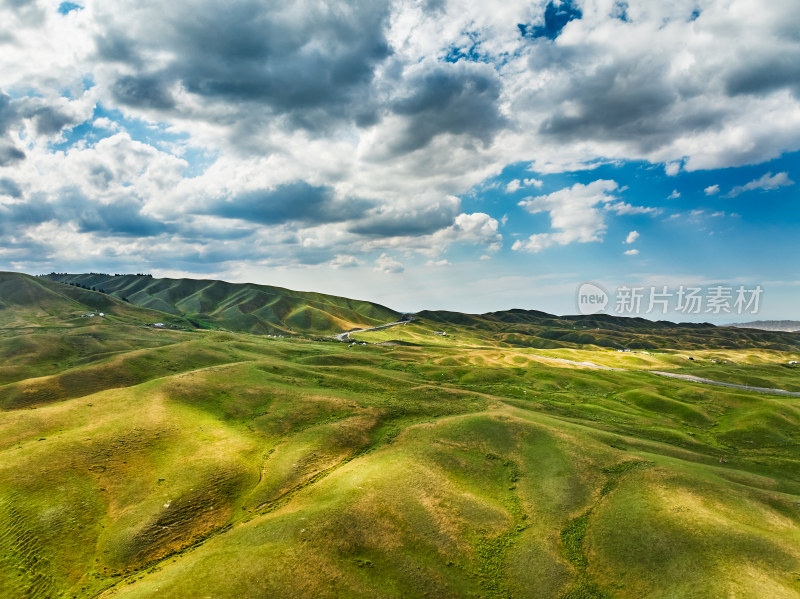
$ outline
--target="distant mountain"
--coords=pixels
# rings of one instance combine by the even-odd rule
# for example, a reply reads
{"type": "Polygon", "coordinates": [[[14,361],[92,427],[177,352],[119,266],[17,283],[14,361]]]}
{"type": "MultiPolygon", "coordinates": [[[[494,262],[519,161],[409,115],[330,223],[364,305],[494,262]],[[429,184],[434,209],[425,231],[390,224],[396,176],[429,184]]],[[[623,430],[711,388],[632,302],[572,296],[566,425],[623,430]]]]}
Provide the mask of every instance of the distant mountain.
{"type": "Polygon", "coordinates": [[[224,329],[255,334],[287,334],[298,333],[328,335],[352,329],[376,326],[398,319],[401,314],[378,304],[318,293],[293,291],[285,288],[252,284],[235,284],[217,280],[205,280],[154,278],[148,275],[117,275],[85,273],[81,274],[53,274],[42,277],[48,280],[93,288],[141,307],[157,310],[187,319],[196,328],[224,329]]]}
{"type": "MultiPolygon", "coordinates": [[[[318,293],[294,291],[279,287],[208,280],[154,278],[148,275],[72,274],[54,274],[37,277],[8,273],[0,277],[0,327],[59,325],[74,323],[84,312],[105,311],[113,318],[126,319],[132,323],[162,322],[183,328],[218,329],[255,334],[298,334],[328,336],[348,330],[378,326],[400,319],[401,313],[375,303],[318,293]]],[[[652,350],[671,348],[693,349],[760,348],[789,351],[800,349],[800,334],[781,329],[769,330],[757,323],[747,323],[747,327],[720,327],[707,323],[677,323],[608,315],[556,315],[534,310],[513,309],[480,314],[427,310],[415,314],[415,320],[436,330],[453,329],[490,343],[513,347],[551,348],[596,346],[617,349],[652,350]]]]}
{"type": "Polygon", "coordinates": [[[446,311],[423,311],[416,314],[419,319],[466,329],[478,337],[487,336],[512,346],[524,346],[541,348],[576,347],[592,345],[620,349],[652,350],[679,347],[685,349],[762,347],[768,349],[791,351],[800,347],[800,335],[784,331],[744,330],[731,327],[719,327],[709,323],[677,323],[602,314],[559,316],[533,310],[514,309],[475,315],[446,311]]]}
{"type": "Polygon", "coordinates": [[[800,331],[800,321],[788,320],[762,320],[743,323],[734,323],[729,326],[740,328],[756,329],[768,331],[796,332],[800,331]]]}

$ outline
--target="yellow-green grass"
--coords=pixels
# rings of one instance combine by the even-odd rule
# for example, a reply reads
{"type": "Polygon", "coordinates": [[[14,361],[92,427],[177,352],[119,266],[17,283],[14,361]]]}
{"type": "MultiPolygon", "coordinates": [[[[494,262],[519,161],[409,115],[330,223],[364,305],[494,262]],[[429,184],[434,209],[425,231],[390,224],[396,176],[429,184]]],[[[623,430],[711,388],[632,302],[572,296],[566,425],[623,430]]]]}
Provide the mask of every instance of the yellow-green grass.
{"type": "Polygon", "coordinates": [[[472,337],[440,338],[414,323],[362,336],[417,335],[416,346],[367,346],[211,332],[157,331],[132,326],[56,328],[37,338],[28,330],[2,330],[0,344],[9,363],[0,406],[0,588],[9,597],[694,597],[800,597],[800,400],[657,377],[647,370],[738,369],[773,386],[797,384],[796,371],[781,366],[795,354],[764,349],[625,354],[609,350],[517,348],[472,337]],[[627,369],[605,370],[545,360],[541,356],[627,369]]]}

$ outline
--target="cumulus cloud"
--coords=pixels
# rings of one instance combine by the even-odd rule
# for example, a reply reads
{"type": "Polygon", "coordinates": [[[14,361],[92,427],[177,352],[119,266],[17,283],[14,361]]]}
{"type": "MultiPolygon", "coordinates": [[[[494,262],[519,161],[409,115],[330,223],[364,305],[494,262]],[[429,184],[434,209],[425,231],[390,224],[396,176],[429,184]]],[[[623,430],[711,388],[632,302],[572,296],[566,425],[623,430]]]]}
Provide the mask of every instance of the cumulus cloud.
{"type": "Polygon", "coordinates": [[[744,185],[734,187],[727,195],[727,197],[735,197],[747,191],[758,190],[766,191],[773,190],[783,187],[795,184],[788,176],[788,172],[780,172],[774,175],[770,171],[758,179],[751,181],[744,185]]]}
{"type": "Polygon", "coordinates": [[[385,24],[390,12],[388,2],[330,3],[312,0],[301,5],[250,0],[228,5],[208,1],[147,7],[132,1],[122,0],[111,5],[92,6],[103,27],[96,36],[97,58],[108,66],[104,73],[114,98],[126,106],[205,118],[212,121],[227,120],[250,121],[254,106],[290,120],[293,126],[318,131],[337,121],[369,122],[375,118],[370,102],[375,68],[391,54],[385,35],[385,24]],[[181,99],[181,93],[188,93],[198,100],[181,99]]]}
{"type": "Polygon", "coordinates": [[[674,189],[671,194],[666,198],[670,200],[675,199],[677,199],[681,197],[680,191],[679,193],[677,189],[674,189]]]}
{"type": "Polygon", "coordinates": [[[637,249],[629,249],[624,252],[625,255],[637,255],[639,254],[639,250],[637,249]]]}
{"type": "Polygon", "coordinates": [[[640,236],[639,232],[635,230],[629,233],[626,238],[624,242],[626,244],[631,244],[635,242],[640,236]]]}
{"type": "Polygon", "coordinates": [[[709,196],[718,194],[720,192],[720,188],[719,184],[714,184],[705,188],[704,187],[704,191],[705,195],[709,196]]]}
{"type": "Polygon", "coordinates": [[[533,186],[539,188],[543,186],[543,181],[533,178],[526,178],[521,180],[519,179],[515,179],[511,181],[507,184],[505,188],[508,193],[512,193],[524,187],[528,187],[533,186]]]}
{"type": "Polygon", "coordinates": [[[22,197],[22,189],[12,178],[4,177],[0,179],[0,194],[8,196],[15,199],[18,199],[22,197]]]}
{"type": "Polygon", "coordinates": [[[344,268],[353,268],[358,266],[362,264],[362,262],[353,256],[349,255],[338,255],[330,262],[330,266],[337,269],[344,268]]]}
{"type": "Polygon", "coordinates": [[[403,264],[387,255],[386,253],[382,253],[375,261],[375,266],[373,270],[385,274],[398,274],[403,272],[404,268],[403,264]]]}
{"type": "Polygon", "coordinates": [[[428,201],[424,198],[417,202],[413,201],[401,205],[391,204],[382,206],[372,211],[363,218],[353,222],[349,228],[350,232],[371,237],[398,237],[426,235],[447,227],[453,224],[460,207],[459,199],[451,196],[435,201],[428,201]]]}
{"type": "Polygon", "coordinates": [[[452,264],[446,259],[443,259],[439,260],[429,260],[426,264],[426,265],[431,266],[435,266],[440,267],[449,266],[452,264]]]}
{"type": "Polygon", "coordinates": [[[447,63],[428,61],[409,67],[406,74],[406,83],[409,93],[392,101],[389,107],[391,113],[393,133],[387,145],[388,156],[410,152],[427,146],[434,137],[446,134],[464,137],[469,143],[477,141],[487,146],[507,121],[500,111],[499,100],[502,84],[497,72],[489,65],[469,62],[447,63]]]}
{"type": "MultiPolygon", "coordinates": [[[[541,174],[590,169],[619,161],[639,160],[664,166],[664,174],[758,163],[800,148],[800,46],[795,31],[800,9],[792,0],[753,5],[749,0],[656,3],[511,1],[501,3],[309,0],[300,4],[271,1],[152,3],[86,0],[80,10],[57,11],[57,2],[1,2],[0,193],[5,230],[17,225],[0,242],[22,255],[35,240],[53,256],[68,243],[94,257],[93,243],[106,254],[148,261],[166,247],[185,264],[252,258],[270,264],[329,264],[341,267],[384,251],[441,252],[451,244],[468,243],[496,250],[503,242],[491,206],[466,213],[458,198],[511,165],[532,165],[531,176],[506,183],[507,192],[542,188],[541,174]]],[[[551,229],[516,242],[513,249],[535,251],[554,245],[599,241],[610,218],[657,214],[659,209],[622,202],[607,183],[595,182],[524,200],[523,208],[550,216],[551,229]]],[[[792,184],[787,173],[770,174],[731,190],[730,196],[792,184]]]]}
{"type": "Polygon", "coordinates": [[[547,212],[550,216],[552,232],[532,234],[526,241],[518,240],[513,244],[512,249],[533,252],[538,252],[553,245],[564,245],[575,242],[586,243],[600,241],[607,226],[600,208],[615,199],[614,193],[618,188],[618,184],[611,180],[597,180],[587,185],[577,183],[571,187],[554,192],[550,194],[526,199],[518,204],[532,214],[547,212]]]}
{"type": "Polygon", "coordinates": [[[373,203],[366,200],[357,198],[337,199],[332,188],[325,186],[313,186],[304,181],[289,182],[270,189],[259,189],[240,192],[233,197],[215,202],[208,209],[208,213],[227,218],[235,218],[267,225],[274,225],[295,222],[314,224],[346,221],[362,216],[373,203]]]}

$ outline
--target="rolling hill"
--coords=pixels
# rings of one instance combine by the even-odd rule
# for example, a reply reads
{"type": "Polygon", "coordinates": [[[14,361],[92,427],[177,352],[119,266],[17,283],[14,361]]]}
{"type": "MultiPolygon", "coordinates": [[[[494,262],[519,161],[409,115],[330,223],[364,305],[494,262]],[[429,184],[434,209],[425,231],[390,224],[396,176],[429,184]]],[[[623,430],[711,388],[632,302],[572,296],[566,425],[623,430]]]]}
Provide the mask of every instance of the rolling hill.
{"type": "Polygon", "coordinates": [[[476,315],[444,311],[422,311],[416,315],[418,320],[480,338],[490,338],[510,346],[548,348],[593,346],[620,349],[652,350],[670,348],[692,349],[725,348],[731,349],[753,347],[790,351],[800,347],[800,336],[792,333],[715,326],[708,323],[677,323],[608,315],[576,316],[558,316],[538,311],[517,309],[476,315]]]}
{"type": "MultiPolygon", "coordinates": [[[[657,597],[800,597],[800,398],[663,377],[658,370],[799,393],[797,334],[730,330],[718,327],[548,315],[518,310],[479,315],[427,311],[405,325],[352,335],[365,346],[318,339],[341,324],[371,324],[385,315],[374,304],[310,294],[323,318],[307,320],[309,334],[283,338],[249,334],[256,321],[234,319],[235,298],[275,298],[259,287],[134,278],[102,293],[47,279],[7,273],[0,278],[0,596],[18,598],[351,598],[450,597],[594,599],[657,597]],[[621,352],[593,343],[546,337],[553,332],[669,344],[670,348],[621,352]],[[199,328],[187,321],[200,314],[213,318],[232,323],[229,332],[199,328]],[[141,286],[138,302],[173,308],[170,314],[134,305],[132,297],[141,286]]],[[[287,299],[298,313],[303,295],[285,291],[287,299]]],[[[274,310],[275,329],[296,331],[274,310]]]]}
{"type": "Polygon", "coordinates": [[[289,334],[298,333],[328,335],[352,329],[374,326],[398,319],[399,313],[377,304],[317,293],[292,291],[284,288],[252,284],[234,284],[216,280],[160,279],[142,275],[70,274],[52,274],[45,276],[48,280],[96,289],[118,298],[122,298],[134,305],[184,317],[198,328],[216,328],[258,334],[289,334]]]}
{"type": "MultiPolygon", "coordinates": [[[[145,275],[53,274],[41,278],[69,285],[99,290],[137,306],[160,311],[182,318],[196,328],[220,329],[258,334],[299,334],[328,336],[348,330],[378,326],[399,319],[400,313],[375,303],[316,293],[300,292],[277,287],[249,284],[233,284],[220,281],[184,279],[158,279],[145,275]]],[[[686,349],[759,347],[789,351],[800,346],[800,337],[783,332],[715,326],[708,323],[679,323],[606,315],[580,316],[559,316],[535,310],[514,309],[477,315],[454,312],[424,310],[415,315],[416,320],[434,326],[456,327],[463,333],[507,346],[545,348],[597,346],[618,349],[638,349],[643,350],[676,347],[686,349]]]]}

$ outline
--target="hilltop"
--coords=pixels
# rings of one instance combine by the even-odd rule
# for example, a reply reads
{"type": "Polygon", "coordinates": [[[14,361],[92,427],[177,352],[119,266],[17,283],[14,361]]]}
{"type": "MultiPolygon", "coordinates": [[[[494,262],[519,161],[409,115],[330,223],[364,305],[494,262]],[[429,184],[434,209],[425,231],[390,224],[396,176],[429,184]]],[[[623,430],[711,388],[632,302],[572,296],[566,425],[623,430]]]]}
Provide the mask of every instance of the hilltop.
{"type": "Polygon", "coordinates": [[[769,331],[796,332],[800,331],[800,321],[788,320],[768,320],[766,321],[761,320],[743,323],[736,323],[729,325],[733,327],[757,329],[769,331]]]}

